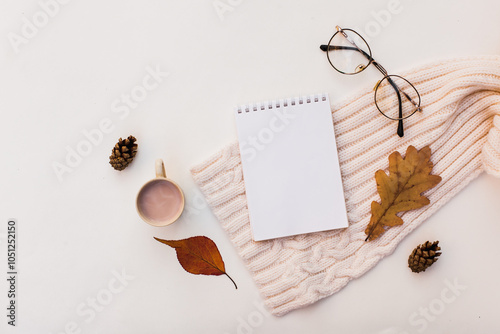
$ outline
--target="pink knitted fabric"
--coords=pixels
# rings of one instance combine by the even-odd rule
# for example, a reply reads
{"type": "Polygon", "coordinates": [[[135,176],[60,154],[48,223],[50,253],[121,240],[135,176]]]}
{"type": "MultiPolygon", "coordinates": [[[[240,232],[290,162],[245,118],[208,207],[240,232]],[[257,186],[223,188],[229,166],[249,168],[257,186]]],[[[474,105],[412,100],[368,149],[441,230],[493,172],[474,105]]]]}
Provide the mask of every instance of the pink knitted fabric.
{"type": "Polygon", "coordinates": [[[314,233],[258,242],[252,241],[241,162],[237,143],[232,144],[192,169],[192,174],[212,209],[250,271],[271,313],[280,316],[337,292],[351,280],[364,274],[386,256],[392,253],[400,241],[424,221],[484,170],[500,178],[500,56],[481,56],[437,62],[403,74],[418,90],[422,97],[423,113],[414,115],[405,121],[405,135],[402,139],[395,134],[396,122],[388,120],[377,112],[373,102],[373,90],[367,90],[349,100],[334,106],[332,111],[350,226],[345,229],[314,233]],[[388,169],[388,155],[396,150],[403,154],[410,144],[419,149],[429,144],[432,150],[433,173],[442,176],[442,182],[436,187],[426,192],[431,204],[423,208],[402,214],[404,225],[391,228],[375,241],[365,242],[365,230],[370,218],[370,203],[379,199],[373,174],[379,169],[388,169]]]}

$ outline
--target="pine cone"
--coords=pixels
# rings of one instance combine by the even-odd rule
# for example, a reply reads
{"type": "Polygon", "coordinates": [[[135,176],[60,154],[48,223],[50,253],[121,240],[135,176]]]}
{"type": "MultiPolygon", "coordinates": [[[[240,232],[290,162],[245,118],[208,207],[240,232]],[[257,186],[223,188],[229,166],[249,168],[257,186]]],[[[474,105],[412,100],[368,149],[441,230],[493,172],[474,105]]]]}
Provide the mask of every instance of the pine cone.
{"type": "Polygon", "coordinates": [[[124,169],[131,163],[137,152],[137,147],[139,146],[135,143],[137,138],[130,136],[124,140],[121,137],[112,150],[112,154],[109,158],[111,164],[113,168],[120,171],[124,169]]]}
{"type": "Polygon", "coordinates": [[[441,252],[437,252],[442,249],[438,245],[439,241],[432,242],[427,241],[414,249],[410,255],[408,259],[408,264],[410,269],[414,272],[419,273],[425,270],[438,260],[438,258],[441,254],[441,252]]]}

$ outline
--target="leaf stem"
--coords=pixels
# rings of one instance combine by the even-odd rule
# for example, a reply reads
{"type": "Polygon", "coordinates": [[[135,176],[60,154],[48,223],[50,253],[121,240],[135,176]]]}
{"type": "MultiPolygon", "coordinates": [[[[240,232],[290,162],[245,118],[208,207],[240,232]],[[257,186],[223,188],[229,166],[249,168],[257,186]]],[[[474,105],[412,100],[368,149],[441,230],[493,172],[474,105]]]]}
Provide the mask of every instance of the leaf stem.
{"type": "Polygon", "coordinates": [[[234,285],[237,290],[238,288],[234,280],[226,273],[224,273],[232,282],[234,285]]]}

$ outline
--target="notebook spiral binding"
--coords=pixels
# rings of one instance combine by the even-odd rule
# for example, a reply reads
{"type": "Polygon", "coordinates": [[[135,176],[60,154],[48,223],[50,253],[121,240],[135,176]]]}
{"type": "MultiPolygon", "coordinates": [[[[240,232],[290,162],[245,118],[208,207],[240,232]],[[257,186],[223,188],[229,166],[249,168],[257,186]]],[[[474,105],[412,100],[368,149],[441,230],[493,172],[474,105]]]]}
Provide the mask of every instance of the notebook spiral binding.
{"type": "Polygon", "coordinates": [[[315,103],[322,101],[326,101],[326,93],[322,93],[324,94],[320,94],[305,96],[283,99],[269,101],[265,101],[260,103],[255,103],[246,105],[242,105],[235,108],[238,114],[247,113],[251,111],[263,111],[277,109],[281,109],[279,108],[304,104],[315,103]]]}

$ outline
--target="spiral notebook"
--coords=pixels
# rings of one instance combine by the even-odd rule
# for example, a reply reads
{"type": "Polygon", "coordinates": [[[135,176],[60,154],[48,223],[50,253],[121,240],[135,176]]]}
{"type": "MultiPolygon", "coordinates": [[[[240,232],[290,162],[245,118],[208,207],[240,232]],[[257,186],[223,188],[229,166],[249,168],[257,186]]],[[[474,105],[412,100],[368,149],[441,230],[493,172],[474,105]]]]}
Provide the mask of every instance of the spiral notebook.
{"type": "Polygon", "coordinates": [[[257,241],[294,235],[348,227],[348,222],[334,130],[329,100],[327,94],[322,94],[240,106],[236,108],[235,114],[249,215],[254,240],[257,241]]]}

